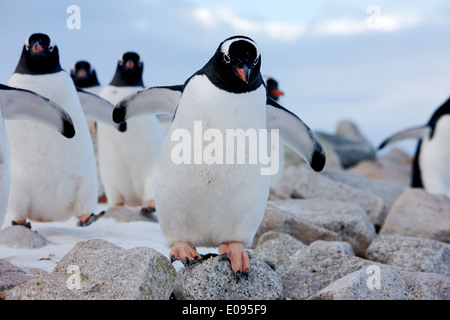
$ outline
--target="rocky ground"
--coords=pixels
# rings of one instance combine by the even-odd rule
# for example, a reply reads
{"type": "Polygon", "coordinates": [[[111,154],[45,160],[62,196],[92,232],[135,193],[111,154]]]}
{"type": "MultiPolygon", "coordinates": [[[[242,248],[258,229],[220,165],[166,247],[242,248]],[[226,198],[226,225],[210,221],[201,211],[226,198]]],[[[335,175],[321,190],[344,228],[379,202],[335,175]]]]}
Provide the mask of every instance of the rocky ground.
{"type": "MultiPolygon", "coordinates": [[[[125,249],[102,239],[93,239],[79,242],[70,250],[50,273],[38,270],[26,271],[0,258],[0,296],[4,299],[171,299],[185,300],[212,299],[292,299],[298,300],[383,299],[450,300],[450,198],[427,194],[423,189],[412,189],[408,187],[411,158],[395,148],[376,160],[363,140],[355,136],[355,129],[351,127],[340,137],[332,137],[332,143],[324,142],[330,160],[323,173],[315,173],[307,166],[290,157],[279,189],[271,191],[265,214],[250,251],[251,272],[247,278],[236,279],[227,261],[223,261],[217,256],[211,256],[202,263],[177,271],[163,254],[151,248],[144,247],[125,249]],[[353,151],[357,140],[362,146],[357,153],[345,154],[345,139],[351,139],[353,151]],[[342,161],[349,161],[350,165],[344,165],[342,161]]],[[[13,239],[41,246],[47,241],[36,233],[20,227],[8,227],[0,232],[0,244],[6,245],[13,239]]]]}

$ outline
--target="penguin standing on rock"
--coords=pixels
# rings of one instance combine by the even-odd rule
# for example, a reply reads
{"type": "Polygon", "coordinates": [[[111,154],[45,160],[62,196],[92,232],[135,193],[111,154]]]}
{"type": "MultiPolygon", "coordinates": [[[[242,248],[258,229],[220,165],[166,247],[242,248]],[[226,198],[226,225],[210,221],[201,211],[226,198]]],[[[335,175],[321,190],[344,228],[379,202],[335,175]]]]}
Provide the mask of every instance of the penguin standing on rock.
{"type": "MultiPolygon", "coordinates": [[[[127,132],[121,134],[111,127],[102,124],[98,124],[98,144],[99,166],[107,200],[109,205],[114,206],[126,205],[133,206],[143,206],[142,213],[147,214],[154,212],[154,199],[153,180],[154,170],[159,154],[163,139],[163,133],[155,115],[148,115],[127,121],[127,132]]],[[[143,63],[136,52],[126,52],[119,59],[113,79],[101,92],[100,96],[114,104],[123,98],[144,88],[142,79],[143,63]]]]}
{"type": "MultiPolygon", "coordinates": [[[[97,214],[97,185],[95,161],[92,144],[80,100],[79,95],[88,102],[96,97],[83,92],[78,93],[69,74],[60,67],[58,48],[46,34],[35,33],[26,39],[16,70],[9,79],[8,85],[33,91],[55,102],[71,115],[76,134],[70,141],[56,134],[47,127],[24,120],[11,121],[6,124],[10,145],[11,183],[9,202],[7,213],[14,224],[27,225],[27,219],[37,221],[48,221],[65,220],[73,216],[78,216],[78,226],[88,225],[102,216],[104,212],[97,214]]],[[[102,104],[94,104],[100,108],[102,104]]]]}
{"type": "Polygon", "coordinates": [[[424,188],[429,194],[442,194],[450,197],[450,145],[449,141],[450,137],[450,98],[436,110],[429,121],[425,126],[416,127],[404,130],[395,134],[384,141],[379,147],[380,150],[391,143],[406,139],[419,139],[414,159],[411,181],[411,187],[416,188],[424,188]]]}
{"type": "Polygon", "coordinates": [[[0,84],[0,227],[2,226],[7,208],[10,185],[9,145],[5,126],[4,119],[14,120],[15,119],[25,119],[46,125],[48,127],[58,131],[67,138],[71,138],[76,134],[70,117],[62,108],[51,101],[31,91],[11,87],[0,84]]]}
{"type": "MultiPolygon", "coordinates": [[[[316,172],[322,170],[325,163],[325,154],[315,134],[295,115],[268,97],[260,71],[261,63],[260,51],[253,40],[244,36],[234,36],[223,41],[207,64],[180,86],[148,88],[126,98],[117,104],[113,114],[114,121],[120,122],[143,113],[172,113],[173,119],[163,144],[155,178],[155,200],[158,219],[167,244],[170,248],[171,261],[180,260],[187,264],[202,259],[194,246],[217,247],[222,259],[231,261],[231,267],[238,280],[243,275],[247,276],[250,269],[249,258],[245,247],[250,245],[264,214],[269,190],[269,175],[261,174],[262,163],[239,162],[233,148],[224,148],[229,142],[223,142],[225,163],[215,162],[208,158],[190,163],[177,163],[172,156],[178,154],[179,135],[189,133],[194,136],[199,129],[196,124],[200,123],[203,131],[211,129],[226,136],[229,130],[256,130],[277,128],[281,138],[305,159],[316,172]]],[[[197,145],[194,139],[193,147],[194,153],[211,145],[197,145]]],[[[245,151],[247,161],[251,146],[247,143],[245,151]]],[[[267,149],[266,140],[263,144],[267,149]]]]}

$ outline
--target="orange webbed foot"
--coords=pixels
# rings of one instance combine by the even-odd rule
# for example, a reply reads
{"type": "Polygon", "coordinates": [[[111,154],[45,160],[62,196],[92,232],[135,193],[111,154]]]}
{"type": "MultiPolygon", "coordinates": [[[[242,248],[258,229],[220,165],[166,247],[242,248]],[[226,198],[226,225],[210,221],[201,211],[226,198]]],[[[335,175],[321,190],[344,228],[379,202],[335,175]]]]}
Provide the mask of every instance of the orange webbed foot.
{"type": "Polygon", "coordinates": [[[230,261],[232,270],[236,276],[237,283],[243,275],[247,278],[250,270],[250,266],[249,257],[243,242],[232,241],[230,242],[225,242],[220,245],[218,249],[219,253],[222,255],[222,260],[228,259],[230,261]]]}
{"type": "Polygon", "coordinates": [[[169,254],[171,262],[178,260],[182,262],[185,266],[189,266],[197,262],[202,262],[201,256],[196,250],[196,248],[189,243],[184,241],[177,241],[173,243],[172,248],[169,254]]]}

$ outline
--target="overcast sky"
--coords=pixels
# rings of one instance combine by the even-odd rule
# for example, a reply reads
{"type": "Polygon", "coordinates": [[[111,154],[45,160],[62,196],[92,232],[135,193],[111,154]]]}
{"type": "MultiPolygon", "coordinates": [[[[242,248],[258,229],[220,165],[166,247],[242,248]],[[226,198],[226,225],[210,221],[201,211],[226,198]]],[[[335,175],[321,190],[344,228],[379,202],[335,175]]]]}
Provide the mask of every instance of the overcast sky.
{"type": "Polygon", "coordinates": [[[286,95],[279,101],[298,115],[314,129],[332,133],[340,119],[353,119],[373,144],[377,145],[387,136],[403,128],[426,123],[434,110],[450,96],[450,2],[443,0],[373,1],[355,0],[351,1],[321,0],[311,1],[289,0],[234,0],[230,1],[170,0],[90,1],[73,0],[43,1],[0,1],[0,37],[2,44],[0,52],[0,83],[6,83],[16,66],[25,39],[32,33],[45,32],[59,45],[62,67],[68,71],[76,61],[82,59],[88,60],[95,68],[102,84],[106,85],[112,78],[118,58],[126,51],[136,51],[144,62],[144,82],[145,86],[180,84],[207,62],[221,41],[230,36],[240,34],[252,37],[258,44],[262,53],[262,74],[275,77],[286,95]],[[66,10],[71,4],[80,7],[80,29],[68,29],[66,22],[72,16],[66,10]]]}

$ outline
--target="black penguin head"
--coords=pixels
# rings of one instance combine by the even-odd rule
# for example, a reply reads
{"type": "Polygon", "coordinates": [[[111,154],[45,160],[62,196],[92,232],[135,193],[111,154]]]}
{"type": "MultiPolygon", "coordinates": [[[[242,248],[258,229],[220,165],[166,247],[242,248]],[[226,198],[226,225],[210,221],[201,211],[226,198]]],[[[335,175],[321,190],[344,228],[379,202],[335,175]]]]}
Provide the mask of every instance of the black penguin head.
{"type": "Polygon", "coordinates": [[[270,77],[266,79],[265,78],[265,82],[268,96],[274,100],[277,102],[280,96],[284,95],[284,93],[280,90],[279,89],[278,82],[274,79],[270,77]]]}
{"type": "Polygon", "coordinates": [[[81,60],[76,63],[71,70],[70,74],[76,86],[83,88],[86,88],[94,86],[99,86],[100,84],[97,78],[96,72],[91,66],[89,62],[81,60]]]}
{"type": "Polygon", "coordinates": [[[48,35],[40,33],[36,33],[31,35],[27,38],[23,47],[22,54],[15,72],[25,74],[42,74],[58,72],[62,70],[59,61],[59,52],[58,48],[48,35]]]}
{"type": "Polygon", "coordinates": [[[134,52],[125,52],[121,57],[118,62],[116,72],[113,79],[110,84],[116,86],[139,86],[143,87],[142,75],[143,71],[143,63],[140,59],[139,55],[134,52]]]}
{"type": "Polygon", "coordinates": [[[213,58],[212,58],[214,75],[206,74],[212,77],[215,84],[224,89],[233,92],[247,92],[257,89],[262,83],[262,78],[260,73],[261,61],[261,56],[258,48],[255,42],[250,38],[243,36],[235,36],[227,39],[222,42],[217,49],[213,58]]]}

